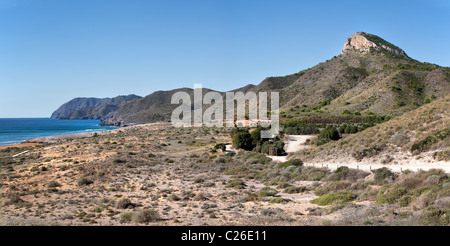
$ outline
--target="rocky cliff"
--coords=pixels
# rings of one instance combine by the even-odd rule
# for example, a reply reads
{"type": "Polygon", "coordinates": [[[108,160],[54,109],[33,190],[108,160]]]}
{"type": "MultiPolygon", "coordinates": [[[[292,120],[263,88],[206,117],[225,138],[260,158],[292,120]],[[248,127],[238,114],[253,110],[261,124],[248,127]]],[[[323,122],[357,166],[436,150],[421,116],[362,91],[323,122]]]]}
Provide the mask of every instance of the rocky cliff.
{"type": "Polygon", "coordinates": [[[409,58],[404,51],[398,47],[394,45],[375,35],[370,34],[363,32],[357,32],[352,35],[346,40],[343,48],[341,54],[351,51],[355,50],[363,52],[388,52],[393,55],[405,58],[409,58]]]}
{"type": "Polygon", "coordinates": [[[126,103],[138,99],[142,97],[135,95],[128,95],[126,96],[120,96],[112,98],[75,98],[64,104],[51,114],[51,118],[64,119],[100,119],[106,116],[107,114],[116,110],[126,103]]]}

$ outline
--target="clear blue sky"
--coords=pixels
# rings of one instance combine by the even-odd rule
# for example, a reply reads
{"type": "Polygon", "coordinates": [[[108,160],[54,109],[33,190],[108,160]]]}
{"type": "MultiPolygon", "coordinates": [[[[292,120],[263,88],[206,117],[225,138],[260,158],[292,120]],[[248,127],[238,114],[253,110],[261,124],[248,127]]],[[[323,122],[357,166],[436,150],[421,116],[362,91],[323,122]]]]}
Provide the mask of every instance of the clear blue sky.
{"type": "Polygon", "coordinates": [[[315,65],[339,54],[347,37],[358,31],[373,33],[402,48],[412,58],[450,67],[450,1],[443,0],[381,1],[327,1],[203,0],[158,1],[142,0],[0,0],[0,117],[47,117],[63,103],[75,97],[111,97],[128,94],[147,95],[157,90],[167,90],[180,87],[193,87],[194,83],[202,83],[204,87],[225,91],[249,84],[259,84],[265,77],[291,74],[315,65]]]}

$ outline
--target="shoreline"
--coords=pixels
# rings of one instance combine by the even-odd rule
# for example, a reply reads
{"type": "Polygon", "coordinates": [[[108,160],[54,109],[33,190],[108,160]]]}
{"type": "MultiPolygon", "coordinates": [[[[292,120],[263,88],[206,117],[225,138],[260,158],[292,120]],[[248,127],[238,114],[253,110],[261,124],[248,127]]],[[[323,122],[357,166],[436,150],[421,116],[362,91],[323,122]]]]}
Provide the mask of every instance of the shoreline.
{"type": "Polygon", "coordinates": [[[116,131],[127,128],[139,127],[158,124],[167,124],[167,122],[157,122],[153,123],[135,124],[126,126],[118,127],[114,129],[89,132],[75,133],[62,134],[46,136],[27,139],[19,143],[7,145],[0,145],[0,150],[4,149],[17,147],[19,148],[24,147],[37,146],[45,144],[52,144],[67,140],[84,138],[87,137],[92,137],[95,133],[100,134],[110,133],[116,131]]]}

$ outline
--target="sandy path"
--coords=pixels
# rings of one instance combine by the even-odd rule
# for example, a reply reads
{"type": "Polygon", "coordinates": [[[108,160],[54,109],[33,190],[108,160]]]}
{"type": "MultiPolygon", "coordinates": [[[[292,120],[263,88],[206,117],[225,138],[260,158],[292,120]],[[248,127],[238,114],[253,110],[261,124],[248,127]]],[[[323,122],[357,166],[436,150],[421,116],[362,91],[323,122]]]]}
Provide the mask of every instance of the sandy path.
{"type": "Polygon", "coordinates": [[[234,149],[232,149],[232,145],[230,144],[225,145],[226,149],[225,148],[225,152],[236,152],[236,150],[234,149]]]}
{"type": "MultiPolygon", "coordinates": [[[[381,168],[386,167],[395,172],[400,172],[406,170],[417,171],[421,169],[423,170],[436,169],[442,169],[446,172],[450,172],[450,163],[442,161],[438,162],[433,162],[419,161],[415,160],[413,161],[409,161],[405,163],[393,164],[386,164],[368,163],[352,161],[345,163],[320,162],[310,163],[303,164],[309,166],[322,167],[326,167],[332,170],[334,170],[342,166],[346,166],[350,168],[363,170],[365,171],[369,171],[381,168]]],[[[315,138],[317,136],[311,135],[290,135],[286,138],[285,145],[285,149],[287,153],[294,153],[302,149],[308,148],[310,147],[304,144],[307,139],[315,138]]],[[[287,161],[287,156],[268,156],[273,160],[279,162],[283,162],[287,161]]]]}
{"type": "Polygon", "coordinates": [[[285,142],[285,151],[288,153],[293,153],[306,148],[310,148],[310,146],[304,144],[306,143],[307,139],[311,139],[317,137],[313,135],[289,135],[288,134],[287,139],[285,142]]]}
{"type": "Polygon", "coordinates": [[[358,162],[340,163],[329,163],[325,162],[321,163],[305,163],[304,165],[310,166],[321,167],[326,167],[332,170],[334,170],[342,166],[346,166],[350,168],[362,170],[369,171],[385,167],[389,168],[392,172],[399,172],[407,170],[413,171],[435,169],[441,169],[448,173],[450,172],[450,162],[439,161],[441,162],[428,163],[424,163],[418,162],[420,163],[400,164],[378,164],[358,162]]]}
{"type": "MultiPolygon", "coordinates": [[[[294,153],[298,151],[303,149],[310,148],[310,146],[306,145],[305,144],[307,140],[307,139],[311,139],[317,137],[313,135],[287,135],[285,142],[284,140],[285,145],[285,149],[286,153],[294,153]]],[[[267,156],[269,157],[274,161],[280,162],[284,162],[287,160],[287,156],[267,156]]]]}

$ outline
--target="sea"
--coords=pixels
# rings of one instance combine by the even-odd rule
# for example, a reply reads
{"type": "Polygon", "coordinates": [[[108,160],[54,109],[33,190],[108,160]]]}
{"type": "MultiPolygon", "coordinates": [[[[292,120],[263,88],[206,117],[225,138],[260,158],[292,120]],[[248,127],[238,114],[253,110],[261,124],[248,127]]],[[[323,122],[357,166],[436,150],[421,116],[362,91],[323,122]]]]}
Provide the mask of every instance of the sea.
{"type": "Polygon", "coordinates": [[[63,120],[48,118],[0,118],[0,145],[9,145],[21,143],[23,141],[32,138],[65,134],[102,131],[115,129],[118,127],[104,126],[99,126],[100,120],[63,120]]]}

